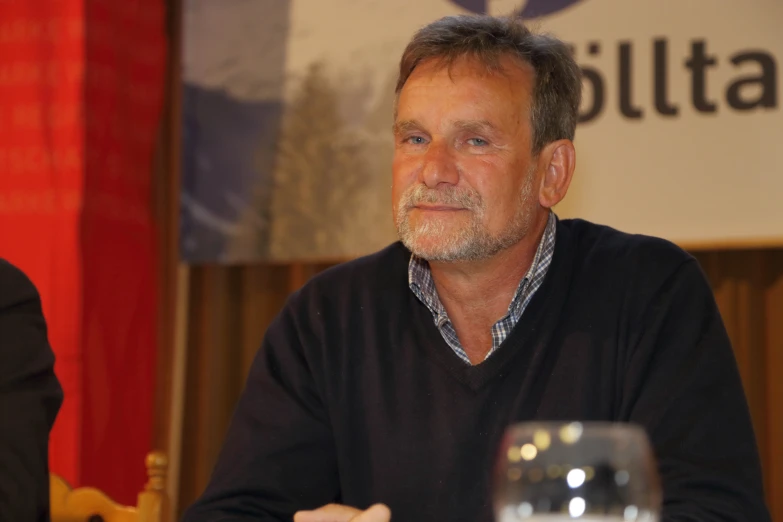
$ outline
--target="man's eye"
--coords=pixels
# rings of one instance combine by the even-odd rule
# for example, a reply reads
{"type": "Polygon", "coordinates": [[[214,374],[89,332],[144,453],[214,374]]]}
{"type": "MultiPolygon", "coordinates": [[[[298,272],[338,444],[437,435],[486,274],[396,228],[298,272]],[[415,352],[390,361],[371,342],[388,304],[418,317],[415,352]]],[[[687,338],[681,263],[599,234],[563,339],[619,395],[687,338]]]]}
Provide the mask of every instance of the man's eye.
{"type": "Polygon", "coordinates": [[[425,143],[425,139],[423,137],[419,136],[410,136],[412,137],[408,137],[406,141],[407,141],[412,144],[418,145],[423,144],[425,143]]]}
{"type": "Polygon", "coordinates": [[[479,147],[488,145],[487,141],[481,138],[472,138],[466,141],[473,146],[479,146],[479,147]]]}

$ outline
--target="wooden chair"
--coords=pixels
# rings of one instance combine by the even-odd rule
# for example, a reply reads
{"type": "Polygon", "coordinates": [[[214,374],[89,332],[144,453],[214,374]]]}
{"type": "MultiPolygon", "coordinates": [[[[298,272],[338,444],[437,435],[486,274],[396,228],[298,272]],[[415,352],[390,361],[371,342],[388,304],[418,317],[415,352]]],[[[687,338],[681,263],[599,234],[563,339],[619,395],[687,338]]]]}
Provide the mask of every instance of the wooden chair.
{"type": "Polygon", "coordinates": [[[50,475],[51,522],[162,522],[166,500],[164,488],[167,464],[167,456],[158,452],[151,452],[146,459],[148,481],[144,489],[138,496],[138,504],[134,507],[119,505],[102,492],[94,488],[86,487],[72,489],[65,480],[54,474],[50,475]]]}

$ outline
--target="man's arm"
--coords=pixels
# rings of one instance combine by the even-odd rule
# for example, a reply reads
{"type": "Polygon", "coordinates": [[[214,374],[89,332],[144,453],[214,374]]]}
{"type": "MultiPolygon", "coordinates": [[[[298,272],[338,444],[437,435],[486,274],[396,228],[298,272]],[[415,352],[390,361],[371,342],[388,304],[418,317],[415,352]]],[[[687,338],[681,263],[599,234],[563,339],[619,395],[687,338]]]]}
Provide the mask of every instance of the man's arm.
{"type": "Polygon", "coordinates": [[[760,463],[748,408],[733,352],[710,287],[697,263],[691,260],[686,262],[663,284],[650,304],[641,314],[638,321],[642,326],[631,343],[634,349],[626,369],[622,407],[624,416],[646,428],[655,450],[663,483],[664,503],[662,522],[688,521],[767,522],[770,518],[764,502],[760,463]]]}
{"type": "Polygon", "coordinates": [[[314,508],[338,500],[339,490],[336,457],[331,429],[322,397],[314,381],[310,364],[304,355],[304,344],[317,342],[312,337],[302,338],[312,334],[312,325],[297,324],[290,301],[268,329],[262,346],[255,358],[246,385],[235,412],[210,482],[202,497],[186,513],[183,522],[242,521],[267,522],[274,521],[291,521],[295,511],[314,508]]]}
{"type": "Polygon", "coordinates": [[[0,520],[17,520],[44,521],[49,519],[48,443],[50,430],[62,401],[62,391],[53,370],[54,356],[48,342],[46,326],[38,294],[34,286],[23,273],[5,261],[0,260],[0,520]]]}

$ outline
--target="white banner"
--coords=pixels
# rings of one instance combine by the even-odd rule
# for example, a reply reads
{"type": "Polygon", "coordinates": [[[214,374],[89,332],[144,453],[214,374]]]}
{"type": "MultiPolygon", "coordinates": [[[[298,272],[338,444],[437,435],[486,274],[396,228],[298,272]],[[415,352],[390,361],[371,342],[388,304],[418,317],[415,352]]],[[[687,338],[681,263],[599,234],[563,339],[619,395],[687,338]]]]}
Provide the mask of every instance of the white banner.
{"type": "Polygon", "coordinates": [[[783,122],[779,60],[783,55],[783,2],[772,0],[741,2],[633,0],[383,0],[186,0],[184,73],[187,93],[185,101],[185,146],[183,255],[190,260],[308,259],[343,258],[371,252],[395,240],[390,213],[391,113],[399,57],[416,29],[444,15],[484,11],[494,15],[522,12],[537,31],[550,32],[571,44],[586,79],[581,123],[577,131],[577,171],[569,194],[556,210],[561,217],[580,217],[631,232],[661,236],[685,245],[783,244],[783,122]],[[220,187],[234,176],[238,181],[225,190],[220,187]],[[236,167],[236,155],[248,160],[236,167]],[[208,235],[217,231],[222,243],[208,235]],[[214,114],[235,114],[221,119],[214,114]]]}

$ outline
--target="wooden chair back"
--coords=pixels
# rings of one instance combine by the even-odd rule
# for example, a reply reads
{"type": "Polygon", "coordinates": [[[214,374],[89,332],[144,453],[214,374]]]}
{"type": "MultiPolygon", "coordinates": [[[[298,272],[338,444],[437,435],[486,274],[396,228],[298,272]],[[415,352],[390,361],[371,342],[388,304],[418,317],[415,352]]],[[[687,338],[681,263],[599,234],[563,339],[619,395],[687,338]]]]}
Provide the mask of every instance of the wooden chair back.
{"type": "Polygon", "coordinates": [[[167,458],[163,453],[154,452],[147,455],[146,462],[148,480],[143,491],[138,496],[137,506],[124,506],[115,502],[98,489],[89,487],[71,488],[67,482],[56,474],[50,474],[51,522],[162,522],[166,500],[164,488],[166,476],[167,458]]]}

